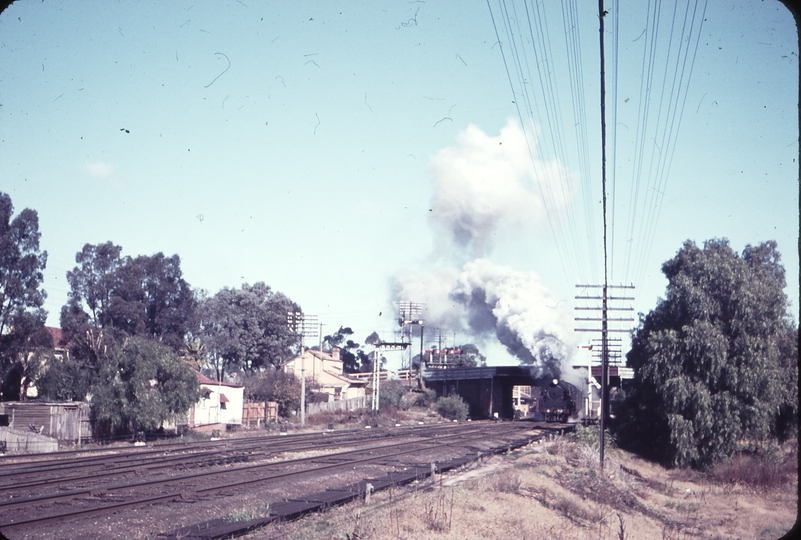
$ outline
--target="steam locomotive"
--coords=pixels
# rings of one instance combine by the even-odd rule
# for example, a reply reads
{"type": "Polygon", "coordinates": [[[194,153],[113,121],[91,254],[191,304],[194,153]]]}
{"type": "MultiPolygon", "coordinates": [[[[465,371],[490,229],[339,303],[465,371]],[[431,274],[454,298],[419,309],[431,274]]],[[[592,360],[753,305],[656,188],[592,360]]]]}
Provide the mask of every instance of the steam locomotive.
{"type": "Polygon", "coordinates": [[[574,417],[578,414],[577,403],[579,395],[579,391],[577,387],[565,381],[556,379],[551,380],[545,380],[539,387],[539,397],[536,402],[536,406],[534,415],[535,419],[539,419],[548,422],[567,422],[569,418],[574,417]]]}

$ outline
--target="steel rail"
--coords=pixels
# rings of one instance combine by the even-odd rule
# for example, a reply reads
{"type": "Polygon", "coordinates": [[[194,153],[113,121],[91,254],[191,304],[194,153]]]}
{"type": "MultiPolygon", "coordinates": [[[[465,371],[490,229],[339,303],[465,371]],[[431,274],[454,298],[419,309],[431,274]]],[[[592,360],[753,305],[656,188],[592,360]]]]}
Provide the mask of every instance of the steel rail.
{"type": "MultiPolygon", "coordinates": [[[[321,432],[307,432],[303,433],[230,438],[214,441],[208,441],[172,443],[159,443],[143,448],[101,448],[30,454],[12,454],[0,455],[0,463],[6,472],[11,468],[25,467],[34,463],[38,466],[46,466],[50,464],[55,467],[61,467],[66,463],[99,463],[99,457],[82,455],[89,453],[103,453],[107,461],[118,461],[123,458],[147,455],[192,451],[197,448],[207,449],[212,447],[248,444],[256,445],[267,441],[285,444],[290,441],[311,439],[315,441],[321,432]],[[2,463],[10,460],[16,461],[16,463],[2,463]],[[70,457],[76,455],[81,455],[81,457],[70,457]]],[[[406,431],[430,429],[434,427],[439,430],[454,428],[450,425],[437,425],[428,424],[415,426],[395,426],[406,431]]],[[[365,428],[352,428],[341,430],[327,430],[322,433],[341,435],[366,433],[365,428]]]]}
{"type": "MultiPolygon", "coordinates": [[[[230,474],[235,474],[239,472],[284,466],[309,461],[323,457],[329,458],[393,447],[410,443],[410,441],[404,441],[386,445],[370,446],[351,451],[341,452],[320,456],[316,456],[249,465],[214,471],[174,476],[167,479],[162,479],[154,481],[146,481],[129,484],[123,484],[99,488],[90,488],[48,495],[44,495],[0,502],[0,510],[15,507],[70,498],[99,491],[110,492],[143,487],[163,485],[163,484],[230,474]]],[[[477,432],[481,427],[451,435],[446,435],[429,439],[422,439],[411,443],[421,443],[438,439],[456,438],[468,434],[477,432]]]]}
{"type": "MultiPolygon", "coordinates": [[[[32,467],[3,472],[3,479],[8,480],[15,476],[58,471],[66,474],[55,478],[51,477],[22,483],[17,482],[0,485],[2,492],[16,491],[33,487],[95,479],[138,472],[144,469],[149,471],[162,468],[173,467],[175,462],[183,462],[190,458],[190,463],[199,462],[200,458],[219,456],[222,461],[230,455],[237,461],[249,461],[273,453],[288,452],[294,449],[307,450],[310,443],[314,448],[323,448],[335,445],[348,445],[361,444],[367,439],[372,439],[393,436],[405,436],[409,433],[395,433],[384,431],[375,431],[366,436],[363,430],[349,431],[345,433],[324,432],[326,438],[322,440],[316,435],[311,441],[305,440],[309,438],[287,440],[283,437],[277,440],[269,440],[270,444],[265,449],[263,437],[259,443],[251,443],[243,447],[238,444],[225,445],[224,450],[206,450],[202,443],[191,451],[163,453],[153,456],[151,452],[146,456],[131,454],[124,456],[122,462],[112,456],[101,461],[95,460],[87,462],[82,459],[80,463],[64,468],[65,462],[60,465],[50,464],[40,467],[32,467]],[[91,474],[68,475],[67,471],[88,467],[103,468],[99,471],[91,474]],[[256,450],[249,454],[241,455],[250,450],[256,450]],[[246,459],[235,459],[242,456],[246,459]]],[[[443,426],[448,430],[452,430],[454,426],[443,426]]]]}
{"type": "MultiPolygon", "coordinates": [[[[424,439],[415,443],[434,443],[421,448],[407,449],[379,456],[373,456],[314,467],[300,471],[282,472],[265,477],[254,478],[242,481],[190,491],[183,490],[164,495],[143,498],[132,501],[117,503],[96,508],[81,510],[75,510],[65,513],[39,518],[7,523],[0,525],[1,530],[6,531],[59,522],[74,518],[95,516],[113,512],[125,508],[132,508],[151,505],[159,502],[241,487],[295,476],[299,476],[381,460],[389,458],[418,453],[451,446],[458,443],[478,441],[493,437],[501,437],[522,430],[517,427],[499,432],[477,429],[433,439],[424,439]],[[443,439],[465,438],[464,435],[479,434],[456,442],[442,442],[443,439]]],[[[157,485],[175,482],[190,478],[240,473],[246,470],[279,465],[297,464],[311,462],[316,459],[360,454],[409,444],[408,440],[403,442],[321,456],[302,458],[258,466],[251,466],[184,477],[177,477],[163,481],[105,488],[104,492],[149,485],[157,485]]],[[[53,501],[64,498],[71,498],[77,495],[90,493],[96,490],[81,490],[49,499],[53,501]]],[[[40,502],[47,499],[19,501],[25,503],[40,502]]]]}
{"type": "Polygon", "coordinates": [[[84,463],[64,469],[51,465],[45,468],[34,468],[4,474],[4,479],[14,476],[35,474],[54,470],[64,472],[63,476],[45,478],[22,483],[0,484],[0,489],[5,493],[40,486],[57,486],[61,484],[95,480],[111,476],[139,473],[143,470],[150,471],[166,468],[175,467],[176,463],[183,464],[189,459],[189,465],[203,466],[209,461],[202,458],[217,458],[217,461],[225,461],[229,459],[236,461],[250,461],[274,454],[290,452],[295,449],[302,450],[309,450],[309,443],[315,449],[333,446],[349,446],[365,442],[365,437],[355,438],[350,434],[322,441],[318,439],[311,441],[291,441],[281,440],[265,449],[262,444],[245,446],[244,448],[235,447],[227,447],[223,450],[212,450],[183,453],[172,452],[168,455],[147,457],[128,464],[128,460],[118,463],[104,461],[100,464],[94,463],[84,463]],[[79,469],[85,467],[103,467],[98,471],[89,474],[85,473],[70,475],[65,471],[79,469]],[[115,465],[108,468],[107,463],[115,465]],[[255,450],[248,454],[247,450],[255,450]]]}

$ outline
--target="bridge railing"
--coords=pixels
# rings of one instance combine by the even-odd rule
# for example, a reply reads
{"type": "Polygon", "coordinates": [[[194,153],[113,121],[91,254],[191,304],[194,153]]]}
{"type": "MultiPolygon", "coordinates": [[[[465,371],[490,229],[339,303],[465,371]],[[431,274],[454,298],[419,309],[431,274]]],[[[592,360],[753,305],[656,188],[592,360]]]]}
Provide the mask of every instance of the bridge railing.
{"type": "MultiPolygon", "coordinates": [[[[379,372],[379,381],[396,380],[409,381],[415,378],[413,372],[407,369],[408,370],[395,370],[391,371],[385,370],[379,372]]],[[[354,373],[348,373],[347,376],[356,379],[370,383],[373,379],[373,372],[358,372],[354,373]]]]}

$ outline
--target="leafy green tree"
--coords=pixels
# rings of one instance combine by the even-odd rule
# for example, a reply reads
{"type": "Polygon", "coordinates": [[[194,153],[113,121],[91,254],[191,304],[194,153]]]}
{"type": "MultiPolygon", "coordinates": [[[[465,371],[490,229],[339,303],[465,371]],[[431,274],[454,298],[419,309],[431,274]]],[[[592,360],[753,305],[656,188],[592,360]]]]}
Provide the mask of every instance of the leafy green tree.
{"type": "Polygon", "coordinates": [[[84,319],[90,321],[96,329],[111,325],[110,307],[113,293],[118,280],[117,273],[123,262],[121,255],[122,248],[109,241],[103,244],[92,245],[86,243],[80,252],[76,254],[75,261],[79,265],[67,273],[67,280],[70,285],[69,299],[71,304],[86,311],[84,319]]]}
{"type": "Polygon", "coordinates": [[[238,289],[224,288],[212,297],[202,300],[198,312],[199,337],[203,344],[220,380],[228,369],[238,367],[251,374],[264,367],[279,366],[293,356],[291,348],[297,344],[298,338],[287,325],[287,312],[300,311],[300,307],[280,292],[275,292],[261,281],[252,285],[244,284],[238,289]]]}
{"type": "Polygon", "coordinates": [[[14,211],[11,199],[7,194],[0,192],[0,379],[2,383],[0,390],[3,400],[19,400],[25,393],[25,387],[33,381],[38,367],[35,351],[42,348],[52,348],[52,339],[44,326],[47,313],[41,308],[47,295],[41,286],[48,253],[39,250],[40,235],[37,212],[26,208],[12,219],[14,211]]]}
{"type": "Polygon", "coordinates": [[[376,345],[380,343],[381,341],[380,337],[376,331],[374,331],[365,339],[365,343],[368,345],[376,345]]]}
{"type": "MultiPolygon", "coordinates": [[[[359,349],[356,354],[358,360],[360,364],[358,372],[372,372],[374,368],[375,352],[367,352],[361,349],[359,349]]],[[[381,339],[377,332],[373,331],[365,340],[365,344],[368,345],[376,346],[381,343],[381,339]]],[[[379,359],[379,368],[383,369],[387,362],[387,359],[382,355],[379,359]]]]}
{"type": "Polygon", "coordinates": [[[124,330],[128,335],[145,337],[161,342],[177,351],[183,349],[185,336],[189,330],[188,324],[196,307],[194,296],[189,285],[183,278],[178,254],[167,257],[160,253],[150,256],[141,256],[125,259],[122,266],[117,270],[117,281],[110,309],[111,324],[116,328],[124,330]]]}
{"type": "Polygon", "coordinates": [[[180,360],[172,349],[155,341],[139,337],[126,338],[121,346],[108,349],[108,356],[101,364],[96,382],[92,387],[91,410],[90,420],[97,435],[106,436],[125,434],[142,430],[156,430],[162,423],[178,414],[186,413],[201,397],[200,387],[196,374],[186,363],[180,360]]]}
{"type": "Polygon", "coordinates": [[[178,255],[167,257],[160,253],[151,256],[121,257],[122,248],[109,242],[96,245],[86,244],[76,256],[77,266],[66,274],[70,287],[69,298],[61,313],[61,326],[72,348],[71,353],[77,358],[95,362],[104,336],[120,341],[130,336],[139,336],[158,341],[178,351],[184,349],[184,339],[194,318],[196,301],[189,285],[183,278],[178,255]]]}
{"type": "MultiPolygon", "coordinates": [[[[357,352],[357,359],[359,363],[359,368],[356,370],[359,372],[373,372],[373,364],[374,354],[368,353],[360,349],[357,352]]],[[[383,357],[381,358],[382,366],[385,362],[385,359],[383,357]]]]}
{"type": "Polygon", "coordinates": [[[80,363],[68,358],[59,361],[52,359],[43,375],[37,382],[37,388],[42,399],[50,401],[83,401],[89,391],[91,372],[80,363]]]}
{"type": "Polygon", "coordinates": [[[458,355],[457,364],[458,367],[471,367],[486,366],[486,358],[480,351],[476,345],[469,343],[463,345],[458,349],[462,352],[458,355]]]}
{"type": "MultiPolygon", "coordinates": [[[[468,343],[452,349],[460,351],[458,354],[452,352],[447,355],[448,365],[454,367],[486,367],[486,358],[475,344],[468,343]]],[[[420,354],[415,354],[412,360],[412,366],[414,370],[420,367],[420,354]]],[[[433,362],[444,362],[445,356],[441,353],[431,354],[433,362]]],[[[429,357],[425,356],[424,360],[428,363],[429,357]]]]}
{"type": "Polygon", "coordinates": [[[798,423],[797,402],[797,343],[798,332],[787,312],[787,299],[784,293],[785,273],[774,241],[746,247],[739,256],[724,239],[706,241],[702,250],[689,240],[662,268],[668,282],[666,298],[659,300],[655,309],[639,320],[626,361],[636,371],[633,383],[617,413],[616,433],[620,444],[671,466],[707,467],[731,455],[742,440],[760,443],[774,437],[788,437],[798,423]]]}

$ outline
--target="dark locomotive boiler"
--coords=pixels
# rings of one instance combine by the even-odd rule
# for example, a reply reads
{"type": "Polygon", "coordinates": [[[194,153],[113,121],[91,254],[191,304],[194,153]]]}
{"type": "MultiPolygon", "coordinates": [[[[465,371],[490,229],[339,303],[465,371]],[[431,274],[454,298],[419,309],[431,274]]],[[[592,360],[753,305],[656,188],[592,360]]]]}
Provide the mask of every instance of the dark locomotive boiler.
{"type": "Polygon", "coordinates": [[[565,381],[557,379],[545,379],[539,387],[539,397],[537,400],[535,418],[549,422],[566,422],[572,417],[577,416],[577,402],[579,391],[575,386],[565,381]]]}

